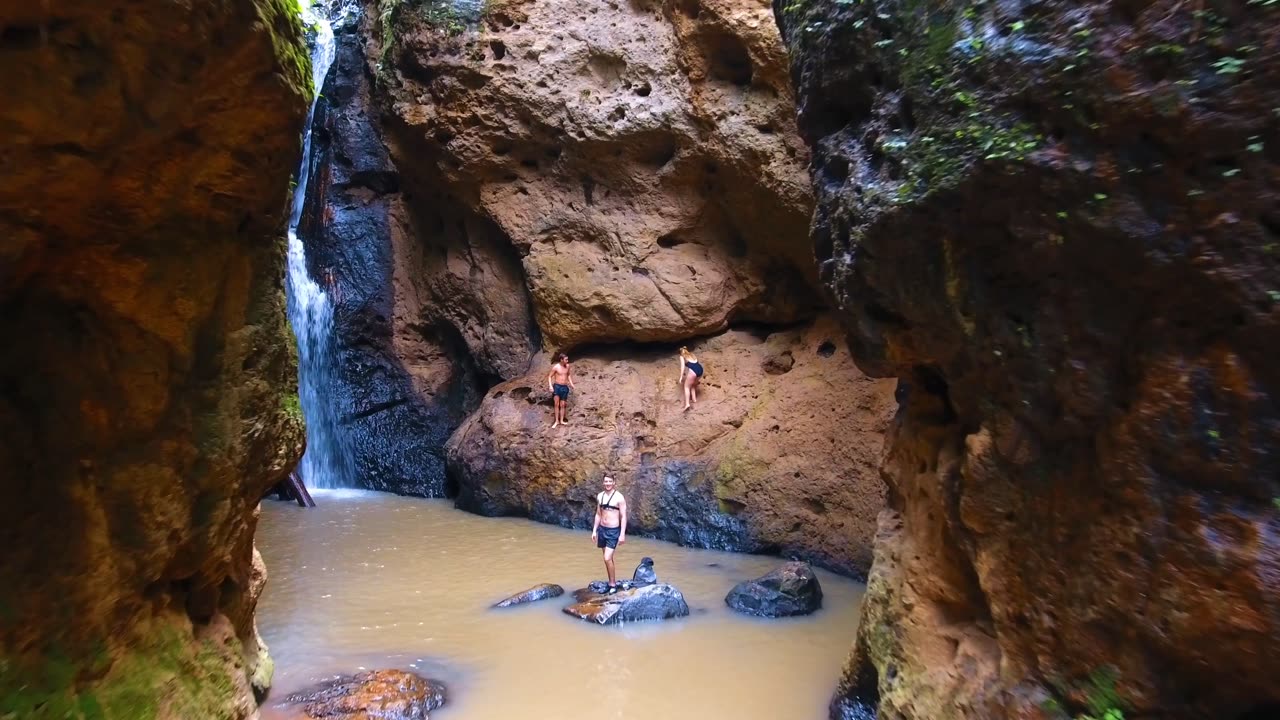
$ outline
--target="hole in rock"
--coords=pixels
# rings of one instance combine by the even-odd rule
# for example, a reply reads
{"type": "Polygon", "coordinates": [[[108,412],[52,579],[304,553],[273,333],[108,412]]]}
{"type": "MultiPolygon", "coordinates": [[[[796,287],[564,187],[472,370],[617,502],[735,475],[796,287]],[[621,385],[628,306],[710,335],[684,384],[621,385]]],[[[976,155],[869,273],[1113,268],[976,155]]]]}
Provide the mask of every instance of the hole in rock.
{"type": "Polygon", "coordinates": [[[680,12],[690,18],[695,19],[700,16],[701,8],[699,0],[681,0],[678,6],[680,12]]]}
{"type": "Polygon", "coordinates": [[[651,94],[652,90],[650,83],[643,81],[632,91],[637,95],[643,97],[647,97],[651,94]]]}
{"type": "Polygon", "coordinates": [[[529,400],[532,388],[524,386],[513,389],[511,392],[511,397],[516,400],[529,400]]]}
{"type": "Polygon", "coordinates": [[[656,241],[659,247],[666,249],[672,248],[682,244],[686,244],[689,241],[679,236],[678,231],[661,235],[656,241]]]}
{"type": "Polygon", "coordinates": [[[724,81],[740,87],[745,87],[751,84],[754,72],[748,49],[737,36],[722,31],[708,32],[706,39],[706,51],[709,62],[709,74],[714,79],[724,81]]]}
{"type": "Polygon", "coordinates": [[[831,340],[824,340],[819,346],[817,350],[818,355],[825,357],[831,357],[836,351],[836,346],[831,340]]]}
{"type": "Polygon", "coordinates": [[[490,41],[490,47],[494,60],[500,60],[504,58],[507,51],[504,43],[498,40],[490,41]]]}

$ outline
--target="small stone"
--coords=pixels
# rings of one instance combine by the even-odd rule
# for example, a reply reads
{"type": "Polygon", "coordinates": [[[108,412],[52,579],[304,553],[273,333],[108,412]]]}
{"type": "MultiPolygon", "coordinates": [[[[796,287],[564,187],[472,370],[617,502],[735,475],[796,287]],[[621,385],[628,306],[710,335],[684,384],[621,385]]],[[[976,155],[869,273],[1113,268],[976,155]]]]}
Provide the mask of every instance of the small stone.
{"type": "Polygon", "coordinates": [[[649,557],[644,557],[633,573],[632,582],[637,585],[648,584],[652,584],[657,582],[656,573],[654,569],[654,561],[649,557]]]}
{"type": "Polygon", "coordinates": [[[505,608],[520,604],[525,604],[560,596],[564,594],[564,588],[556,584],[543,583],[508,597],[492,606],[494,608],[505,608]]]}

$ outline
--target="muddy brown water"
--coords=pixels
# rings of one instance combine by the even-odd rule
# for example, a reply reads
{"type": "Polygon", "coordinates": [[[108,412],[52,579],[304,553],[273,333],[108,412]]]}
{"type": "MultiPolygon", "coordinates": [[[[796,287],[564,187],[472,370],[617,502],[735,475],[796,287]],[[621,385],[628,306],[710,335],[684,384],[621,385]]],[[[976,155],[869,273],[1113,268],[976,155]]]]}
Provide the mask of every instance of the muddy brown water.
{"type": "Polygon", "coordinates": [[[628,577],[641,556],[653,556],[659,579],[681,588],[693,612],[689,618],[608,628],[593,626],[561,613],[569,595],[507,610],[489,610],[491,603],[540,582],[555,582],[570,591],[604,575],[599,556],[586,531],[573,531],[520,519],[479,517],[454,509],[449,501],[416,499],[358,491],[321,491],[312,510],[265,500],[257,540],[270,576],[258,610],[258,625],[276,661],[275,685],[263,711],[267,720],[291,716],[277,705],[287,694],[338,674],[385,667],[405,668],[448,683],[450,704],[432,714],[433,720],[564,720],[577,717],[617,720],[821,720],[854,635],[862,585],[820,570],[825,607],[812,617],[769,621],[743,617],[728,610],[722,598],[737,581],[761,575],[780,564],[775,558],[690,549],[646,538],[631,538],[619,551],[619,574],[628,577]]]}

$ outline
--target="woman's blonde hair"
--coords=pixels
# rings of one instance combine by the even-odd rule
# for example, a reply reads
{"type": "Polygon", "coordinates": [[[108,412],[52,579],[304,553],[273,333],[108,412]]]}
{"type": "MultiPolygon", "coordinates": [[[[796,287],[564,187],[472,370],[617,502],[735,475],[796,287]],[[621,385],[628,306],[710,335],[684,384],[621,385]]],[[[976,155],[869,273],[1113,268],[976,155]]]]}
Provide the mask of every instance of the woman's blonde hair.
{"type": "Polygon", "coordinates": [[[683,346],[679,349],[679,353],[683,359],[683,357],[688,357],[693,353],[690,353],[687,347],[683,346]]]}

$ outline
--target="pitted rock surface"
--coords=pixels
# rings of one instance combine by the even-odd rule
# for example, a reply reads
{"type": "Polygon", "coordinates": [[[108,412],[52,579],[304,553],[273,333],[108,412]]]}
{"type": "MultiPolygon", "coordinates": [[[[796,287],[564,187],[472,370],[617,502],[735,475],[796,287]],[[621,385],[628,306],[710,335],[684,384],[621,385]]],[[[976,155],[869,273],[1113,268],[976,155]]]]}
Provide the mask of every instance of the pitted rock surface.
{"type": "Polygon", "coordinates": [[[1088,711],[1083,700],[1097,673],[1111,667],[1124,717],[1229,718],[1272,715],[1280,705],[1280,598],[1274,580],[1280,562],[1280,364],[1280,124],[1280,8],[1263,2],[1123,2],[949,3],[912,1],[775,0],[790,51],[802,132],[812,149],[811,175],[817,196],[812,235],[822,277],[845,320],[855,361],[871,375],[900,378],[901,410],[888,439],[883,469],[891,508],[881,521],[856,644],[836,705],[878,704],[881,720],[1040,718],[1050,700],[1075,717],[1088,711]]]}
{"type": "Polygon", "coordinates": [[[282,708],[298,708],[304,717],[316,720],[429,720],[429,713],[446,703],[446,687],[441,683],[403,670],[376,670],[338,678],[314,688],[290,696],[281,703],[282,708]]]}
{"type": "Polygon", "coordinates": [[[629,347],[603,349],[573,361],[577,388],[569,397],[568,426],[552,429],[546,365],[537,366],[528,376],[493,387],[477,411],[454,434],[446,448],[450,474],[459,483],[458,507],[487,515],[518,515],[570,527],[589,528],[602,472],[612,472],[629,504],[629,531],[698,547],[743,551],[779,550],[854,576],[869,568],[874,521],[885,500],[875,471],[892,402],[891,385],[862,377],[838,343],[841,332],[832,322],[775,332],[731,331],[693,345],[706,369],[695,408],[683,413],[676,355],[629,347]],[[767,359],[784,352],[794,357],[792,370],[780,375],[768,372],[767,359]]]}

